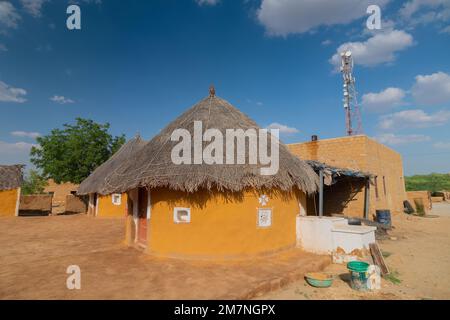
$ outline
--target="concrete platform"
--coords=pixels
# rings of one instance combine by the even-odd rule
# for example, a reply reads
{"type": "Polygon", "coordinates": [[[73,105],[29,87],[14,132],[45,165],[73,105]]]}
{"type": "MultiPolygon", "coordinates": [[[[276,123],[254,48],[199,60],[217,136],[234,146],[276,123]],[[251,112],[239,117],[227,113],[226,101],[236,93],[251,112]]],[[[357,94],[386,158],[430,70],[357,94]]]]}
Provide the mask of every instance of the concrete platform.
{"type": "Polygon", "coordinates": [[[347,220],[343,218],[337,217],[297,216],[297,246],[305,251],[318,254],[330,254],[338,248],[343,249],[347,254],[356,249],[369,249],[369,244],[375,242],[375,233],[376,227],[348,225],[347,220]]]}

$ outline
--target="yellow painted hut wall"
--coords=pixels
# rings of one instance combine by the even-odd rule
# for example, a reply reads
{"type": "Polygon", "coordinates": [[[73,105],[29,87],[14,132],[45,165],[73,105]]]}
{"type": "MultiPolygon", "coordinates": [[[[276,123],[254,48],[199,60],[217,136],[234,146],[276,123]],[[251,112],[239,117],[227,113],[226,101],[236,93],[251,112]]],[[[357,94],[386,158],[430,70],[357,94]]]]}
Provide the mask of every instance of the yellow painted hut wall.
{"type": "Polygon", "coordinates": [[[4,217],[5,216],[15,216],[16,212],[16,208],[19,194],[19,189],[12,189],[10,190],[1,190],[0,193],[0,216],[4,217]]]}
{"type": "Polygon", "coordinates": [[[112,195],[99,196],[97,200],[97,204],[98,208],[96,214],[97,217],[112,217],[125,218],[126,214],[127,194],[123,192],[120,205],[113,204],[112,199],[112,195]]]}
{"type": "Polygon", "coordinates": [[[195,256],[201,258],[222,257],[222,258],[263,254],[270,253],[295,246],[296,242],[296,216],[300,213],[299,200],[306,201],[303,194],[286,193],[278,192],[265,193],[269,198],[268,205],[262,206],[257,199],[263,193],[245,192],[232,196],[204,191],[191,194],[165,189],[151,190],[151,217],[149,221],[147,250],[151,253],[172,256],[195,256]],[[257,208],[272,208],[272,223],[270,227],[262,228],[257,225],[257,208]],[[191,207],[191,223],[175,223],[173,215],[174,207],[191,207]]]}

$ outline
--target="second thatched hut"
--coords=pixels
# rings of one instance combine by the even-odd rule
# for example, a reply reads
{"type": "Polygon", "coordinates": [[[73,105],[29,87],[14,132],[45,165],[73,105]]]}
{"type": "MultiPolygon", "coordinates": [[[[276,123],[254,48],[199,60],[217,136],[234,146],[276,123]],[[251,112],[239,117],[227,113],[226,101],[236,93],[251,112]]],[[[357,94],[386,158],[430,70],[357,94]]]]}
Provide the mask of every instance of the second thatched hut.
{"type": "Polygon", "coordinates": [[[125,144],[105,162],[94,170],[89,177],[84,180],[80,185],[77,192],[78,195],[89,195],[88,212],[89,215],[97,217],[125,217],[127,212],[127,195],[125,192],[121,193],[102,193],[103,187],[107,176],[114,172],[119,166],[129,158],[131,159],[136,152],[141,149],[146,142],[139,137],[141,136],[137,136],[125,143],[125,144]]]}

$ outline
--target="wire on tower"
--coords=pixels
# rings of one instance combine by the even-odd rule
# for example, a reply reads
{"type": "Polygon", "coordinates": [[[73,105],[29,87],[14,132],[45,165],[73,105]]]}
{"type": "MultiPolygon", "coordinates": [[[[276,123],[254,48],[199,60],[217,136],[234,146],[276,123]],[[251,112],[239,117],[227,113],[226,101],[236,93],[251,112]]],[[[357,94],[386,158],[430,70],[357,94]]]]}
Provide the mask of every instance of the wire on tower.
{"type": "Polygon", "coordinates": [[[343,102],[346,118],[346,132],[348,136],[362,134],[362,125],[361,116],[357,100],[357,93],[355,85],[356,80],[353,74],[353,60],[351,51],[346,51],[341,53],[341,72],[343,76],[343,93],[344,97],[343,102]],[[353,127],[356,122],[356,129],[353,127]]]}

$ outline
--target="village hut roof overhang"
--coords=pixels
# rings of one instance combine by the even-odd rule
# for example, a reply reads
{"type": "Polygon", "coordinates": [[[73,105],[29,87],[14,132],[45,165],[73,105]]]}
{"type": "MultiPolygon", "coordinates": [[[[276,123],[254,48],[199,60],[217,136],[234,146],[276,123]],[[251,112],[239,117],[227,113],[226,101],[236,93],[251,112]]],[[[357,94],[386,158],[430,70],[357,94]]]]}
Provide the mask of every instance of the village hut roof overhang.
{"type": "Polygon", "coordinates": [[[0,165],[0,191],[5,190],[17,189],[22,185],[23,179],[23,171],[24,165],[18,164],[20,165],[0,165]]]}
{"type": "Polygon", "coordinates": [[[307,160],[306,163],[312,167],[317,173],[323,171],[325,179],[325,184],[330,185],[335,184],[340,177],[347,177],[359,179],[368,179],[371,181],[375,176],[373,174],[352,169],[335,167],[315,160],[307,160]]]}
{"type": "Polygon", "coordinates": [[[136,136],[123,145],[120,149],[105,162],[94,170],[89,177],[84,180],[80,185],[77,192],[78,195],[85,195],[91,193],[101,193],[103,186],[108,175],[112,173],[116,169],[127,159],[131,157],[140,149],[145,145],[146,141],[140,138],[140,136],[136,136]]]}
{"type": "MultiPolygon", "coordinates": [[[[170,140],[174,129],[186,129],[193,137],[194,131],[194,121],[201,121],[205,128],[213,128],[218,130],[225,136],[226,129],[261,129],[256,123],[228,102],[216,96],[213,90],[210,95],[189,109],[172,122],[150,141],[131,158],[126,159],[119,168],[107,177],[101,193],[105,194],[126,192],[137,187],[158,188],[162,187],[189,192],[194,192],[200,189],[237,192],[247,189],[271,189],[275,188],[286,191],[296,188],[308,193],[316,192],[319,180],[317,175],[309,165],[292,154],[283,143],[279,142],[279,171],[273,175],[260,175],[260,169],[267,166],[259,162],[255,164],[249,164],[248,153],[244,164],[174,164],[171,159],[171,151],[178,142],[170,140]]],[[[274,138],[270,136],[268,140],[274,138]]]]}

